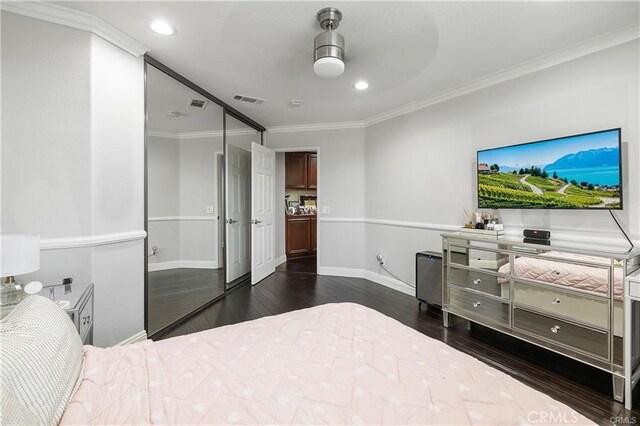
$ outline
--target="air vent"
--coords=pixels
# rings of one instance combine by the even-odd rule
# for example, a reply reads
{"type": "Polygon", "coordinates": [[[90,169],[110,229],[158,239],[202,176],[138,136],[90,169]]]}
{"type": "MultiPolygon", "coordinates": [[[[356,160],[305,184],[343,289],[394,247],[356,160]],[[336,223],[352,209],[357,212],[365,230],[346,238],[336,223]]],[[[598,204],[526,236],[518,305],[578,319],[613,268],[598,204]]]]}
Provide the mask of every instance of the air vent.
{"type": "Polygon", "coordinates": [[[264,103],[268,100],[257,98],[241,95],[234,95],[233,99],[239,101],[246,102],[259,105],[260,104],[264,103]]]}
{"type": "Polygon", "coordinates": [[[194,99],[193,98],[189,100],[188,108],[192,109],[205,110],[207,105],[208,105],[208,100],[194,99]]]}

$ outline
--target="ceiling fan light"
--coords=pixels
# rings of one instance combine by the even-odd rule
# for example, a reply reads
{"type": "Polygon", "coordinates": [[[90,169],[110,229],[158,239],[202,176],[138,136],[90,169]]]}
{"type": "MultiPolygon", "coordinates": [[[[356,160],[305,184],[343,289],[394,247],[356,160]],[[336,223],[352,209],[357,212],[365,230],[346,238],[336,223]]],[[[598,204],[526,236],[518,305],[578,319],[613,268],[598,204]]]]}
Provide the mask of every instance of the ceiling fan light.
{"type": "Polygon", "coordinates": [[[345,70],[344,55],[345,42],[343,36],[333,30],[338,27],[342,16],[341,12],[337,9],[333,8],[326,8],[319,11],[316,16],[321,27],[324,31],[316,35],[314,42],[314,71],[318,76],[330,78],[340,76],[345,70]]]}
{"type": "Polygon", "coordinates": [[[340,76],[344,71],[345,67],[343,61],[337,58],[331,57],[325,57],[319,59],[315,61],[313,67],[314,71],[318,76],[326,78],[330,78],[340,76]]]}

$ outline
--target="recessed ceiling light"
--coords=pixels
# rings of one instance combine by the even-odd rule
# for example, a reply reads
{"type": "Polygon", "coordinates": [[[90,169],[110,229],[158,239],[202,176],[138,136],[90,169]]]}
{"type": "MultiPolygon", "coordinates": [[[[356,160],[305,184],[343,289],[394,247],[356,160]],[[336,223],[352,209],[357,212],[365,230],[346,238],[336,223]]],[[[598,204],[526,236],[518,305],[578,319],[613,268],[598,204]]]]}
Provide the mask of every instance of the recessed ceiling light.
{"type": "Polygon", "coordinates": [[[368,88],[369,86],[369,85],[366,81],[362,80],[360,81],[359,81],[354,84],[354,88],[358,90],[364,90],[368,88]]]}
{"type": "Polygon", "coordinates": [[[168,111],[167,115],[170,117],[175,118],[177,118],[181,116],[183,114],[177,111],[168,111]]]}
{"type": "Polygon", "coordinates": [[[176,28],[171,25],[165,21],[159,20],[155,20],[150,23],[150,26],[152,30],[159,34],[164,35],[174,35],[176,32],[176,28]]]}

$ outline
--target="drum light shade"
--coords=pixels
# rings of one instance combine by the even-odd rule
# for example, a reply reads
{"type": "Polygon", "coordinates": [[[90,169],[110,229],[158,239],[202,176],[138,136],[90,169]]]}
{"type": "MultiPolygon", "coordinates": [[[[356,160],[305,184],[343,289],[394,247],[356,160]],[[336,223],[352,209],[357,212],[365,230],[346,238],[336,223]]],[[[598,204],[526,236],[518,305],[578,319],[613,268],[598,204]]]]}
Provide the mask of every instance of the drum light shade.
{"type": "Polygon", "coordinates": [[[344,71],[345,67],[343,61],[339,59],[331,57],[325,57],[315,61],[313,67],[314,71],[318,76],[328,78],[340,76],[344,71]]]}
{"type": "Polygon", "coordinates": [[[344,50],[345,44],[344,37],[340,34],[334,31],[339,25],[342,15],[338,9],[332,8],[326,8],[319,11],[316,16],[321,28],[325,30],[321,33],[317,34],[314,40],[314,63],[313,67],[314,71],[318,76],[328,78],[340,76],[345,71],[344,56],[344,50]]]}

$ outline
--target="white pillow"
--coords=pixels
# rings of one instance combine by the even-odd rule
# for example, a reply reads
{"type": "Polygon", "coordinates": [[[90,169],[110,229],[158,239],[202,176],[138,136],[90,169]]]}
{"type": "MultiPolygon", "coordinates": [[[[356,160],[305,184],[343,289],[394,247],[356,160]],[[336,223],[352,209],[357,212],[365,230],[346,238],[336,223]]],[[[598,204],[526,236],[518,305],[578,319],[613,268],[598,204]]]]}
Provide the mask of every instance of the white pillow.
{"type": "Polygon", "coordinates": [[[84,359],[83,344],[68,314],[50,299],[36,295],[25,297],[0,323],[0,424],[12,424],[37,423],[49,425],[58,424],[70,399],[80,382],[84,359]]]}

